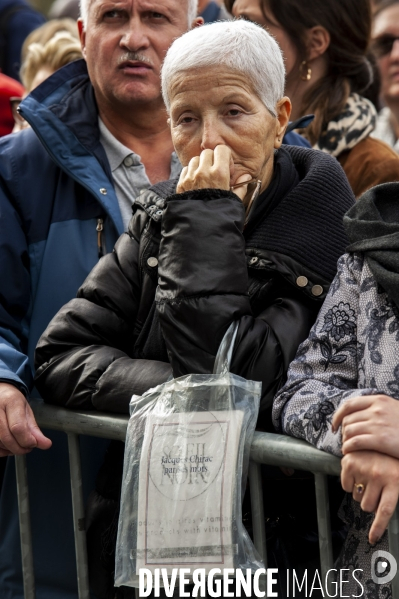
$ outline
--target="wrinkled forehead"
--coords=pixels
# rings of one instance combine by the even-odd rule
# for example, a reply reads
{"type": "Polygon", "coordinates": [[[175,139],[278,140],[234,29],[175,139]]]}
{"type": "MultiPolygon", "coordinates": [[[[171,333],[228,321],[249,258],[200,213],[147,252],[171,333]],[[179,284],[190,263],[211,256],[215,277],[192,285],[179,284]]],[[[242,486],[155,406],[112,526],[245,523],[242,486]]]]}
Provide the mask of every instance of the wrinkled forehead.
{"type": "Polygon", "coordinates": [[[180,14],[182,11],[187,12],[188,0],[82,0],[85,2],[88,11],[96,10],[105,8],[114,9],[125,9],[130,11],[147,12],[159,12],[161,13],[166,10],[172,14],[180,14]]]}
{"type": "Polygon", "coordinates": [[[216,105],[231,99],[235,96],[248,99],[252,98],[261,101],[250,80],[248,73],[231,69],[223,65],[216,64],[212,66],[200,67],[190,70],[184,70],[171,74],[168,84],[169,96],[171,107],[184,104],[188,101],[202,104],[207,103],[216,105]]]}

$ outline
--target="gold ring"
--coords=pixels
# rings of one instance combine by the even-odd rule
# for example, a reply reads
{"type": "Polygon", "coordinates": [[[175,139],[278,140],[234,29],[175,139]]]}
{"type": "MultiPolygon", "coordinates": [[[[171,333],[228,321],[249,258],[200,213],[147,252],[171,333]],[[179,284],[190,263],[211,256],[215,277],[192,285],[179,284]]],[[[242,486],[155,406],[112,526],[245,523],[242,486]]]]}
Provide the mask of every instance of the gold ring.
{"type": "Polygon", "coordinates": [[[359,494],[362,494],[364,491],[364,484],[358,483],[360,484],[355,483],[356,492],[359,494]]]}

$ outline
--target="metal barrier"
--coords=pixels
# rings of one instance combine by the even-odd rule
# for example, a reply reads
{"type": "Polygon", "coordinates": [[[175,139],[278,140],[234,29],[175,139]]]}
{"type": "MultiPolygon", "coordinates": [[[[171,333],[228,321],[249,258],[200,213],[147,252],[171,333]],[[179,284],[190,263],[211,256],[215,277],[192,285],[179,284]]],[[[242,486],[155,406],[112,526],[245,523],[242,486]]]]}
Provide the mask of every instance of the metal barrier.
{"type": "MultiPolygon", "coordinates": [[[[267,555],[262,488],[261,464],[292,468],[312,472],[315,477],[315,482],[321,573],[324,580],[329,569],[333,568],[333,561],[327,485],[327,475],[340,475],[340,459],[321,451],[304,441],[281,435],[256,432],[251,449],[249,476],[251,496],[254,543],[267,568],[267,555]]],[[[126,436],[128,417],[101,413],[72,411],[38,402],[31,403],[39,427],[66,432],[68,436],[73,515],[79,599],[90,599],[82,485],[79,440],[80,434],[124,441],[126,436]]],[[[25,456],[19,456],[15,458],[19,509],[22,561],[25,599],[35,599],[34,575],[26,461],[25,456]]],[[[399,508],[397,508],[389,526],[389,537],[390,551],[399,562],[399,508]]],[[[392,582],[392,599],[399,599],[399,574],[392,582]]]]}

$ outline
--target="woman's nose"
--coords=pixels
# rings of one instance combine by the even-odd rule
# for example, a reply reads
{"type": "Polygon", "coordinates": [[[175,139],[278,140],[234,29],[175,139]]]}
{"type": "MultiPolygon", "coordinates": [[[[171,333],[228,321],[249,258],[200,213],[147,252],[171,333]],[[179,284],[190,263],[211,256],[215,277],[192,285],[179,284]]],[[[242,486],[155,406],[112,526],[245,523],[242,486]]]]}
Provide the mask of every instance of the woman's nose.
{"type": "Polygon", "coordinates": [[[213,121],[214,122],[205,123],[203,127],[202,137],[201,144],[201,150],[209,149],[213,150],[219,145],[225,143],[217,125],[217,123],[213,121]]]}

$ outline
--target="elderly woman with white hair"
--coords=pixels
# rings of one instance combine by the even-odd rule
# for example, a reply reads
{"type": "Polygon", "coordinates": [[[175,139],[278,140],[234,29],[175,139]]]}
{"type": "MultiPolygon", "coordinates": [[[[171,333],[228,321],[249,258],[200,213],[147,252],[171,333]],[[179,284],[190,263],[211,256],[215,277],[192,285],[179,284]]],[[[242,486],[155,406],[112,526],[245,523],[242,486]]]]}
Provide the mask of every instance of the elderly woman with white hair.
{"type": "MultiPolygon", "coordinates": [[[[79,290],[77,298],[63,307],[43,334],[36,351],[36,384],[45,401],[65,406],[128,413],[129,398],[167,380],[170,375],[212,372],[219,343],[233,320],[239,321],[231,368],[234,373],[263,383],[259,426],[268,427],[268,410],[300,343],[306,338],[336,271],[336,263],[347,242],[341,218],[355,200],[339,163],[327,154],[298,147],[281,146],[291,109],[290,100],[284,96],[284,63],[277,43],[262,27],[243,21],[214,23],[192,30],[175,41],[168,52],[162,70],[162,87],[174,146],[183,167],[179,180],[159,184],[137,197],[128,231],[119,240],[113,252],[103,257],[79,290]]],[[[108,469],[114,477],[114,465],[108,469]]]]}

